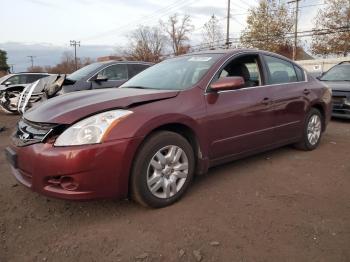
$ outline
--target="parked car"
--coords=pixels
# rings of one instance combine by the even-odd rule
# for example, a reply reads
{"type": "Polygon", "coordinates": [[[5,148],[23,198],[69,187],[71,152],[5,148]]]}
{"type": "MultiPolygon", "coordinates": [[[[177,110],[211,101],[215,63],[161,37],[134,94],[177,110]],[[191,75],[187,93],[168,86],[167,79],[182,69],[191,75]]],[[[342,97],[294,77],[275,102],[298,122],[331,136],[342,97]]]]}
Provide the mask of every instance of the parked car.
{"type": "Polygon", "coordinates": [[[17,112],[17,105],[20,94],[24,89],[26,87],[30,84],[40,79],[49,75],[45,73],[17,73],[15,74],[10,74],[0,78],[0,108],[6,112],[15,113],[17,112]]]}
{"type": "Polygon", "coordinates": [[[69,75],[56,75],[49,79],[42,80],[27,87],[22,93],[21,98],[18,104],[18,108],[21,113],[35,105],[55,96],[77,91],[97,89],[118,87],[137,74],[149,67],[153,65],[153,63],[128,61],[109,61],[105,62],[99,62],[88,65],[76,71],[69,75]]]}
{"type": "Polygon", "coordinates": [[[350,61],[345,61],[347,62],[342,62],[336,65],[323,74],[318,79],[323,82],[332,89],[333,93],[332,97],[333,105],[332,115],[333,117],[350,119],[350,61]]]}
{"type": "Polygon", "coordinates": [[[6,149],[7,159],[11,164],[12,172],[21,183],[35,191],[49,196],[67,199],[120,198],[129,196],[143,205],[154,207],[164,207],[177,201],[187,190],[195,174],[203,174],[211,167],[256,153],[293,143],[305,150],[312,150],[317,147],[330,119],[331,107],[331,90],[305,72],[301,67],[284,57],[264,51],[238,49],[230,51],[217,51],[189,54],[164,61],[140,73],[117,89],[78,92],[53,98],[26,112],[19,122],[13,137],[13,144],[6,149]]]}

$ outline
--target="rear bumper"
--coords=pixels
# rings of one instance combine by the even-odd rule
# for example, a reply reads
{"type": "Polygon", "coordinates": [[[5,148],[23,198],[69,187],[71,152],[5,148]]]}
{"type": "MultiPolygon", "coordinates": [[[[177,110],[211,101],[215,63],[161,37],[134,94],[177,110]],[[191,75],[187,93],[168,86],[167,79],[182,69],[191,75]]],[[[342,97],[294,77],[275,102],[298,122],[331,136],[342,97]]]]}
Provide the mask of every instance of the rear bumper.
{"type": "Polygon", "coordinates": [[[136,150],[138,143],[138,139],[124,139],[111,142],[94,145],[65,147],[54,147],[50,144],[39,143],[23,147],[10,147],[16,154],[16,164],[11,163],[11,169],[13,174],[20,183],[34,191],[47,196],[65,199],[76,200],[81,200],[103,198],[122,198],[127,196],[129,173],[133,155],[136,150]]]}

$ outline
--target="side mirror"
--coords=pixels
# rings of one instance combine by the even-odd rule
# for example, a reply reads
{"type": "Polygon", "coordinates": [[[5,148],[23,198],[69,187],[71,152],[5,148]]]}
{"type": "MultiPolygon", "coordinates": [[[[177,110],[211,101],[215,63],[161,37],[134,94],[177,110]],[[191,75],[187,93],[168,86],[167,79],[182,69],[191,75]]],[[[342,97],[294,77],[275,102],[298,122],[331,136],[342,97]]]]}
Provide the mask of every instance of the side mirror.
{"type": "Polygon", "coordinates": [[[233,76],[235,77],[226,77],[218,79],[218,80],[210,85],[210,87],[213,91],[218,92],[218,91],[233,90],[241,88],[244,86],[245,82],[243,78],[244,77],[233,76]]]}
{"type": "Polygon", "coordinates": [[[8,82],[5,82],[5,86],[8,86],[12,84],[10,81],[6,81],[8,82]]]}
{"type": "Polygon", "coordinates": [[[106,76],[98,74],[96,78],[95,79],[96,82],[99,82],[108,81],[108,78],[106,76]]]}

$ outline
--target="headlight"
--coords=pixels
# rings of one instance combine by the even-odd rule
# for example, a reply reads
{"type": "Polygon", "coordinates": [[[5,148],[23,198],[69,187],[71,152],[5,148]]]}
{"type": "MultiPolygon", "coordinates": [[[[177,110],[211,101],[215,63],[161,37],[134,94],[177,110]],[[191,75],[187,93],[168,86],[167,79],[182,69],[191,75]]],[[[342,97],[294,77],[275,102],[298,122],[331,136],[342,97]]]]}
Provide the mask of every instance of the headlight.
{"type": "Polygon", "coordinates": [[[64,131],[55,141],[54,146],[62,146],[83,145],[101,143],[105,137],[114,126],[118,124],[122,119],[133,113],[132,111],[124,110],[114,110],[97,114],[82,120],[73,125],[64,131]]]}

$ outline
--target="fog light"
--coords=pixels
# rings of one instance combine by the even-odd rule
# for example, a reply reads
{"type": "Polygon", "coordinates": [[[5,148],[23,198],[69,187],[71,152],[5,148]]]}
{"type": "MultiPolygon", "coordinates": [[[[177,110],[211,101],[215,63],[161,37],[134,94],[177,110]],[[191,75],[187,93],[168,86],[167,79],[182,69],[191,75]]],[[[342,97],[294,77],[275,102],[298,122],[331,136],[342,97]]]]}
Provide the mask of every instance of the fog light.
{"type": "Polygon", "coordinates": [[[60,186],[64,189],[69,191],[73,191],[77,189],[78,187],[78,183],[74,181],[75,180],[71,177],[63,176],[62,178],[61,176],[60,182],[60,186]]]}

